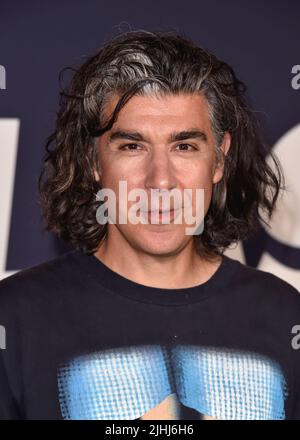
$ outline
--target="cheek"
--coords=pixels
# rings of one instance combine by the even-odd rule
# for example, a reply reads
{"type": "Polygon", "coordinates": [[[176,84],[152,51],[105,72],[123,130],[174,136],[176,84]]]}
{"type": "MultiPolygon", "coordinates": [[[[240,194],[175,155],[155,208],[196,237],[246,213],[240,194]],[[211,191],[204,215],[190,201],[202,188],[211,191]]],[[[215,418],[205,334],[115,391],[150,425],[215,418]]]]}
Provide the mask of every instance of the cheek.
{"type": "Polygon", "coordinates": [[[212,186],[205,191],[204,198],[204,208],[205,214],[206,214],[208,210],[211,203],[212,193],[212,186]]]}
{"type": "Polygon", "coordinates": [[[126,172],[121,168],[111,164],[106,166],[103,170],[102,175],[102,183],[103,187],[110,188],[117,192],[119,187],[119,182],[122,181],[128,181],[128,176],[126,172]]]}
{"type": "Polygon", "coordinates": [[[131,160],[122,160],[112,157],[107,159],[103,168],[103,174],[105,181],[110,182],[117,182],[120,180],[124,180],[128,182],[128,186],[137,186],[138,182],[140,184],[144,177],[145,176],[147,167],[142,164],[141,161],[133,160],[134,158],[131,160]]]}
{"type": "Polygon", "coordinates": [[[204,164],[200,164],[193,169],[186,170],[184,173],[182,171],[182,176],[180,180],[185,188],[193,188],[191,189],[202,188],[209,191],[213,183],[213,169],[212,165],[206,166],[204,164]]]}
{"type": "Polygon", "coordinates": [[[213,186],[213,166],[199,166],[196,173],[191,176],[192,172],[185,174],[187,176],[182,184],[182,188],[188,188],[192,189],[193,199],[193,205],[195,210],[196,204],[196,189],[204,189],[204,212],[207,212],[211,201],[213,186]]]}

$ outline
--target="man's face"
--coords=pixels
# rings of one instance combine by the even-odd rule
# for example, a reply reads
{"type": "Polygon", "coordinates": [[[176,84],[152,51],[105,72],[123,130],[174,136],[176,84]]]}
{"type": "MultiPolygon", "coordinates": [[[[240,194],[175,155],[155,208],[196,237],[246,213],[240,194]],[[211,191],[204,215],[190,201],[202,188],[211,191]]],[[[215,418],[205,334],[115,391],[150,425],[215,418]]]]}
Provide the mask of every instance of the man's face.
{"type": "MultiPolygon", "coordinates": [[[[171,217],[171,224],[162,224],[161,218],[158,224],[150,224],[151,218],[146,215],[149,224],[133,224],[129,221],[125,224],[119,224],[119,181],[126,181],[128,194],[132,189],[141,189],[146,192],[149,204],[147,209],[151,210],[151,189],[169,190],[176,189],[183,193],[183,189],[190,189],[192,193],[192,214],[196,215],[196,188],[204,189],[204,215],[210,206],[213,184],[218,182],[224,173],[221,165],[216,166],[215,141],[210,123],[206,99],[201,94],[182,94],[159,97],[153,95],[132,97],[121,110],[112,128],[100,137],[98,145],[100,167],[99,174],[95,172],[96,179],[100,178],[102,188],[110,188],[115,192],[117,201],[116,212],[116,224],[108,224],[108,235],[119,240],[125,240],[138,251],[154,255],[176,254],[192,241],[192,236],[185,233],[187,225],[183,215],[181,224],[175,224],[171,217]],[[111,136],[117,132],[123,132],[117,136],[111,136]],[[176,140],[170,138],[177,133],[176,140]]],[[[119,97],[115,96],[108,104],[105,112],[107,116],[111,116],[119,97]]],[[[230,142],[230,137],[227,133],[221,148],[227,153],[230,142]]],[[[139,200],[127,202],[127,209],[139,200]]]]}

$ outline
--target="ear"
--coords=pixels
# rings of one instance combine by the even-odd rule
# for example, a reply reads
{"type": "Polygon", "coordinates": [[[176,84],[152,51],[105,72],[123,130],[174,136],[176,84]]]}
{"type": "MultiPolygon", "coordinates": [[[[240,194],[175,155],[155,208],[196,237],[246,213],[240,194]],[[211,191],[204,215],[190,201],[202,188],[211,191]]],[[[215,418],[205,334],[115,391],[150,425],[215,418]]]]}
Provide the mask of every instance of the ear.
{"type": "MultiPolygon", "coordinates": [[[[97,152],[97,156],[95,161],[93,165],[93,169],[94,177],[97,182],[100,182],[101,180],[101,168],[99,156],[99,151],[98,151],[97,152]]],[[[98,150],[98,139],[96,138],[94,141],[93,149],[94,148],[96,148],[98,150]]]]}
{"type": "Polygon", "coordinates": [[[100,182],[101,179],[99,174],[97,170],[94,169],[94,176],[96,181],[100,182]]]}
{"type": "Polygon", "coordinates": [[[95,179],[97,182],[101,182],[101,168],[99,160],[97,160],[93,167],[93,171],[95,179]]]}
{"type": "MultiPolygon", "coordinates": [[[[213,183],[217,183],[222,179],[224,171],[224,160],[219,160],[219,162],[215,164],[215,166],[213,176],[213,183]]],[[[231,136],[227,131],[224,135],[222,143],[219,148],[223,151],[224,157],[228,153],[231,143],[231,136]]]]}

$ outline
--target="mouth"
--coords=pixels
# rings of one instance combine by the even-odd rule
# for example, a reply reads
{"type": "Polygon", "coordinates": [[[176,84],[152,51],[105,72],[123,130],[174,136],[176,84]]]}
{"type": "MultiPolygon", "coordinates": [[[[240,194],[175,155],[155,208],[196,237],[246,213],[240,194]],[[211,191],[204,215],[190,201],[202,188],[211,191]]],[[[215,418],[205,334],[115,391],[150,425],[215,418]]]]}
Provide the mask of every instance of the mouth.
{"type": "Polygon", "coordinates": [[[174,209],[169,209],[171,210],[163,210],[165,211],[161,210],[154,210],[146,211],[146,212],[150,213],[154,212],[152,213],[156,213],[158,212],[160,214],[164,214],[170,212],[174,212],[174,209]]]}
{"type": "Polygon", "coordinates": [[[146,217],[148,219],[149,223],[153,223],[151,222],[152,218],[156,224],[157,220],[159,223],[164,220],[169,220],[169,222],[173,222],[176,213],[180,210],[178,207],[177,209],[161,210],[156,210],[142,211],[142,215],[146,217]]]}

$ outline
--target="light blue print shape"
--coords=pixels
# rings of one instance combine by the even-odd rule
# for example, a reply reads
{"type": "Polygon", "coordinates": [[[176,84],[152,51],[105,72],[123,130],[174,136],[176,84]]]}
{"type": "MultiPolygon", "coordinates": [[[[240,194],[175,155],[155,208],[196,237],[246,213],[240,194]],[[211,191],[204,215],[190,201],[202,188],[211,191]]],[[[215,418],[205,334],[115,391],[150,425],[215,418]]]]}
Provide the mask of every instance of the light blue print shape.
{"type": "Polygon", "coordinates": [[[163,346],[140,346],[121,349],[111,349],[76,358],[59,369],[58,377],[59,398],[63,419],[108,420],[132,420],[138,418],[157,405],[169,395],[174,392],[174,388],[167,351],[163,346]]]}
{"type": "Polygon", "coordinates": [[[229,350],[224,351],[214,348],[204,348],[196,346],[175,346],[172,351],[172,362],[174,366],[178,398],[185,406],[195,409],[202,414],[209,415],[221,420],[279,420],[285,418],[284,401],[287,395],[287,387],[284,377],[278,364],[266,357],[254,353],[229,350]]]}
{"type": "Polygon", "coordinates": [[[177,399],[185,406],[196,410],[200,413],[224,420],[279,420],[285,418],[284,403],[287,393],[287,388],[283,374],[278,364],[266,357],[255,353],[187,345],[177,345],[170,347],[155,345],[148,345],[106,350],[75,358],[58,369],[59,398],[62,416],[66,419],[111,420],[130,420],[139,418],[160,403],[171,394],[176,393],[177,399]]]}

